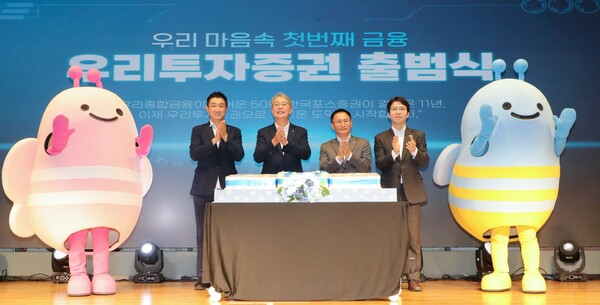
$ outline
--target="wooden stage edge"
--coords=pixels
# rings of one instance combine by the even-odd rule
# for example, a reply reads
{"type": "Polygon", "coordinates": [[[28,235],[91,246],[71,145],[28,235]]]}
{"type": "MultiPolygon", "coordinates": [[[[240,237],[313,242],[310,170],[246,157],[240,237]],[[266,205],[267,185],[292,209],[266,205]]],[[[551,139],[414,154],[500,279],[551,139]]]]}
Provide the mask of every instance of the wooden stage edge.
{"type": "Polygon", "coordinates": [[[263,300],[265,301],[222,300],[216,303],[211,303],[207,291],[193,290],[194,282],[166,282],[155,284],[138,284],[128,281],[117,281],[117,294],[108,296],[70,297],[66,295],[66,284],[57,284],[50,281],[10,281],[0,282],[0,304],[25,304],[29,305],[52,304],[95,304],[108,305],[117,304],[168,305],[175,304],[180,305],[195,304],[246,305],[311,304],[324,305],[371,304],[375,305],[428,304],[450,304],[454,305],[487,304],[491,305],[518,304],[533,305],[556,304],[600,304],[600,280],[594,280],[583,282],[567,282],[547,281],[548,292],[544,294],[526,294],[521,292],[521,281],[513,281],[513,286],[510,291],[490,293],[479,290],[480,283],[476,281],[456,280],[434,280],[423,282],[423,292],[411,292],[406,289],[406,283],[402,285],[402,292],[398,301],[394,302],[387,300],[341,301],[287,302],[263,300]]]}

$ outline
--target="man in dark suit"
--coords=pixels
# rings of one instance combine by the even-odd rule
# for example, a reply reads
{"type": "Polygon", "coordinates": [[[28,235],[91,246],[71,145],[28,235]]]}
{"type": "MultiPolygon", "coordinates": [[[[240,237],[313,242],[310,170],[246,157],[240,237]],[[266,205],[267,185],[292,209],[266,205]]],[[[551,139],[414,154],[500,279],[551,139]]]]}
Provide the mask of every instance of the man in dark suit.
{"type": "Polygon", "coordinates": [[[351,113],[344,109],[337,109],[331,115],[331,126],[336,134],[336,138],[322,144],[320,148],[320,169],[332,173],[355,173],[359,172],[366,173],[370,172],[372,160],[371,147],[368,140],[351,135],[352,125],[351,113]]]}
{"type": "Polygon", "coordinates": [[[299,126],[290,123],[289,117],[292,112],[292,101],[285,93],[278,93],[271,99],[271,108],[275,123],[260,129],[257,135],[257,141],[254,153],[254,160],[258,163],[263,163],[261,174],[275,174],[281,171],[303,172],[301,160],[308,160],[311,154],[311,149],[308,141],[307,130],[299,126]]]}
{"type": "Polygon", "coordinates": [[[429,163],[425,133],[421,131],[408,128],[406,122],[410,114],[410,105],[404,97],[393,97],[387,104],[388,116],[392,124],[391,128],[375,136],[374,150],[376,157],[376,167],[381,170],[381,187],[386,188],[397,188],[398,201],[402,203],[408,203],[407,212],[407,222],[409,237],[409,250],[405,270],[408,280],[408,290],[413,291],[421,291],[420,278],[420,271],[422,267],[420,233],[420,215],[421,205],[427,201],[427,196],[420,170],[426,168],[429,163]]]}
{"type": "Polygon", "coordinates": [[[193,197],[196,223],[197,263],[197,270],[198,280],[194,288],[199,290],[208,288],[211,284],[202,282],[202,252],[204,217],[205,206],[207,202],[213,202],[215,189],[221,189],[225,187],[225,176],[237,173],[235,162],[243,159],[244,153],[241,132],[239,128],[226,124],[224,119],[228,107],[227,98],[223,93],[217,91],[208,95],[206,109],[210,119],[207,123],[193,127],[189,149],[191,159],[197,162],[190,193],[193,197]]]}

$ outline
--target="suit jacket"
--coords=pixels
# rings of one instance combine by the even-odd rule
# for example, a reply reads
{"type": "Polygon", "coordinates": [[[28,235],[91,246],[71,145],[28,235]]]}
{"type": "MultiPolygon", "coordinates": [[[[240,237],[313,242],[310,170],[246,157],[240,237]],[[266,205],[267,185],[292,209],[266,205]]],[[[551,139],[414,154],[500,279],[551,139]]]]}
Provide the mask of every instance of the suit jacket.
{"type": "Polygon", "coordinates": [[[218,148],[216,144],[211,144],[215,134],[209,122],[204,124],[193,127],[189,149],[191,159],[197,162],[194,176],[190,192],[191,195],[213,196],[218,177],[221,188],[225,188],[225,176],[232,174],[236,174],[235,162],[243,159],[244,153],[241,132],[239,128],[233,126],[227,125],[228,142],[221,141],[218,148]]]}
{"type": "Polygon", "coordinates": [[[290,123],[287,138],[288,143],[282,150],[279,144],[274,147],[271,142],[276,133],[275,123],[260,129],[257,135],[257,141],[254,153],[254,160],[258,163],[263,163],[262,174],[275,174],[281,171],[303,172],[301,160],[308,160],[311,154],[311,149],[308,141],[307,130],[301,127],[290,123]]]}
{"type": "Polygon", "coordinates": [[[427,201],[427,196],[420,170],[426,168],[429,163],[429,158],[427,150],[427,146],[424,132],[408,128],[405,129],[404,142],[402,145],[402,155],[395,160],[393,160],[391,152],[393,151],[392,144],[394,134],[391,128],[375,136],[374,150],[376,157],[376,167],[381,170],[381,184],[382,188],[399,188],[401,176],[404,185],[404,189],[408,202],[412,204],[421,203],[427,201]],[[414,160],[406,147],[406,143],[409,139],[409,135],[413,135],[418,151],[414,160]]]}
{"type": "Polygon", "coordinates": [[[332,173],[355,173],[359,172],[366,173],[370,172],[372,161],[371,146],[367,139],[351,136],[349,143],[349,147],[353,157],[348,161],[342,161],[342,165],[335,161],[339,151],[340,145],[339,141],[335,138],[322,144],[320,147],[320,169],[332,173]]]}

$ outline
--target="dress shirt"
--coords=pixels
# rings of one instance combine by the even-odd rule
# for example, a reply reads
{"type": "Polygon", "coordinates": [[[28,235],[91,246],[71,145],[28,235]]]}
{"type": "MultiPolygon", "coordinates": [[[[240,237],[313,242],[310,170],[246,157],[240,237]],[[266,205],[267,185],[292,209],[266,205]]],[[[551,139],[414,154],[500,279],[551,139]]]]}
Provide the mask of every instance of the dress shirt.
{"type": "MultiPolygon", "coordinates": [[[[217,132],[217,127],[215,123],[211,121],[210,120],[210,125],[212,129],[215,136],[216,136],[217,132]]],[[[217,175],[217,179],[215,189],[222,189],[222,188],[219,181],[219,177],[217,175]]],[[[220,138],[216,145],[218,149],[221,141],[220,138]]]]}
{"type": "MultiPolygon", "coordinates": [[[[341,159],[339,159],[337,155],[335,158],[336,162],[341,165],[343,165],[341,164],[347,162],[351,159],[352,155],[352,152],[350,152],[350,155],[346,157],[345,156],[341,159]]],[[[343,141],[349,144],[349,140],[351,139],[351,135],[349,133],[347,140],[343,140],[340,138],[336,136],[336,138],[340,144],[340,148],[343,141]]]]}
{"type": "MultiPolygon", "coordinates": [[[[406,130],[406,124],[401,130],[397,130],[394,126],[391,127],[394,133],[394,135],[398,137],[398,141],[400,145],[399,153],[397,155],[393,150],[391,153],[394,160],[395,161],[398,157],[402,159],[402,152],[404,148],[404,137],[406,130]]],[[[417,154],[418,150],[418,148],[417,147],[414,153],[409,151],[409,154],[410,152],[412,158],[415,158],[417,154]]],[[[403,184],[403,180],[401,175],[400,179],[400,183],[403,184]]]]}
{"type": "MultiPolygon", "coordinates": [[[[288,124],[284,126],[280,126],[275,123],[274,124],[276,128],[277,131],[280,127],[283,127],[286,139],[287,139],[289,127],[290,125],[289,121],[288,124]]],[[[279,145],[282,150],[283,150],[283,149],[283,144],[280,143],[279,145]]],[[[282,151],[283,155],[285,153],[282,151]]]]}

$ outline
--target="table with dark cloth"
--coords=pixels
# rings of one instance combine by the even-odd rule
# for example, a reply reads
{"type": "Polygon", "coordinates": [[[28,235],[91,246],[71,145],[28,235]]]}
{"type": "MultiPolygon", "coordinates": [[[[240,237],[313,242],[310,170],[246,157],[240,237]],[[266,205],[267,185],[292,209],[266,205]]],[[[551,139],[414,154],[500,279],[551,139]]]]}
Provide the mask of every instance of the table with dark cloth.
{"type": "Polygon", "coordinates": [[[300,301],[385,299],[398,293],[407,252],[406,204],[396,202],[363,202],[331,203],[207,203],[205,218],[203,256],[203,282],[210,282],[215,289],[231,300],[300,301]]]}

